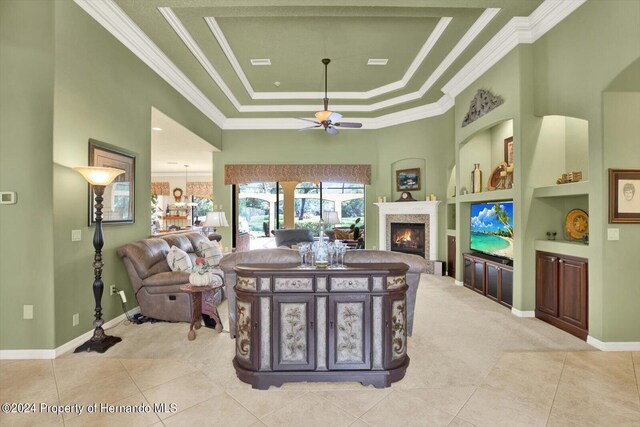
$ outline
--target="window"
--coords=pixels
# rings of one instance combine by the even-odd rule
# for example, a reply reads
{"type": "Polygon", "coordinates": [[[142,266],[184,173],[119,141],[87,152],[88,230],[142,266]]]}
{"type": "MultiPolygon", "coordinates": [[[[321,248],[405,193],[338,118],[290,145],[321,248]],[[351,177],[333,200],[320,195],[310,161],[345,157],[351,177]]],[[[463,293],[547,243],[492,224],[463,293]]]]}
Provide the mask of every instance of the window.
{"type": "Polygon", "coordinates": [[[238,233],[250,232],[253,237],[270,236],[270,230],[277,228],[275,214],[278,195],[275,188],[279,188],[280,197],[282,193],[282,187],[276,183],[272,182],[265,182],[261,183],[239,184],[238,217],[238,233]]]}

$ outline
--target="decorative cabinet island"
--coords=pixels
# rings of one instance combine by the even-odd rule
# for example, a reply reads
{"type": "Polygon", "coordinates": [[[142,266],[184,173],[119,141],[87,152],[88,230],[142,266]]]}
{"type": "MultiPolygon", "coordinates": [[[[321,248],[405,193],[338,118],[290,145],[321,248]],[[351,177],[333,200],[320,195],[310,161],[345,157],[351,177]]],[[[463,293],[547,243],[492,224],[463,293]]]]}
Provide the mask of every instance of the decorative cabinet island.
{"type": "Polygon", "coordinates": [[[382,388],[403,378],[409,363],[407,352],[407,333],[406,276],[408,265],[401,263],[382,264],[351,264],[343,269],[303,269],[291,264],[238,265],[235,269],[237,273],[236,292],[237,333],[234,365],[238,378],[258,389],[266,389],[271,385],[279,386],[286,382],[305,381],[319,381],[328,382],[351,381],[382,388]]]}

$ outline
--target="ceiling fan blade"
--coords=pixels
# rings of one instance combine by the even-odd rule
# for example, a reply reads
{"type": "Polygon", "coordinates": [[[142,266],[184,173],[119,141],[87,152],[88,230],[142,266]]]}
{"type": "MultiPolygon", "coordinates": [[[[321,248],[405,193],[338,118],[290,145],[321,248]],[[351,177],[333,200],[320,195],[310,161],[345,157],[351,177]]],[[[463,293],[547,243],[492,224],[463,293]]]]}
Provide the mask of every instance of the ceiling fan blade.
{"type": "Polygon", "coordinates": [[[339,132],[336,128],[332,126],[328,126],[326,129],[326,132],[333,136],[337,135],[339,132]]]}
{"type": "Polygon", "coordinates": [[[334,123],[342,117],[341,113],[333,112],[328,118],[327,120],[332,122],[333,123],[334,123]]]}
{"type": "Polygon", "coordinates": [[[333,123],[335,127],[336,126],[347,128],[360,128],[362,127],[362,123],[350,122],[341,122],[337,123],[333,123]]]}
{"type": "Polygon", "coordinates": [[[303,118],[301,117],[297,117],[297,119],[306,121],[318,124],[318,125],[321,124],[317,121],[312,119],[303,118]]]}
{"type": "Polygon", "coordinates": [[[304,131],[317,128],[322,126],[321,124],[317,124],[317,125],[307,127],[299,129],[297,130],[300,131],[304,131]]]}

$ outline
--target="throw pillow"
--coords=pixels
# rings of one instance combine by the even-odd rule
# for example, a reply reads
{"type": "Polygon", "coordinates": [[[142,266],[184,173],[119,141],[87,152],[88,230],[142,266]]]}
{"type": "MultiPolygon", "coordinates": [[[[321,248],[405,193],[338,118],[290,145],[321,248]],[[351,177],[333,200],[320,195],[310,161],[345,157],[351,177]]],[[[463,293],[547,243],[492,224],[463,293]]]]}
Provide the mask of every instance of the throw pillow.
{"type": "Polygon", "coordinates": [[[218,242],[214,241],[202,241],[200,244],[200,250],[202,255],[210,266],[218,266],[223,255],[220,249],[218,242]]]}
{"type": "Polygon", "coordinates": [[[193,265],[192,261],[188,254],[184,251],[180,249],[175,246],[172,246],[167,255],[167,261],[170,268],[173,272],[180,271],[190,271],[193,265]]]}
{"type": "Polygon", "coordinates": [[[338,240],[349,240],[353,239],[353,233],[349,232],[350,231],[336,229],[335,232],[335,239],[338,240]]]}

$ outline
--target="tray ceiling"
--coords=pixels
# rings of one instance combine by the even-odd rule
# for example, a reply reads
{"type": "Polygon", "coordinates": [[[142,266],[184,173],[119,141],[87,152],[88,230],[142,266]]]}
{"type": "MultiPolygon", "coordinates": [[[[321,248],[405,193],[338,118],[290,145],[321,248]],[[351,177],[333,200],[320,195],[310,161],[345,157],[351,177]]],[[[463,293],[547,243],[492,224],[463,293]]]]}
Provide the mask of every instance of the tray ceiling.
{"type": "Polygon", "coordinates": [[[74,0],[86,11],[223,129],[298,128],[305,124],[294,117],[309,117],[322,108],[324,81],[322,58],[332,58],[328,69],[329,109],[340,112],[349,120],[359,118],[366,128],[378,128],[444,113],[453,105],[453,98],[519,43],[531,43],[582,4],[585,0],[421,0],[403,0],[392,3],[374,0],[354,2],[326,0],[321,8],[308,1],[272,0],[74,0]],[[389,60],[386,66],[366,65],[370,58],[389,60]],[[272,65],[252,66],[250,59],[269,59],[272,65]]]}

